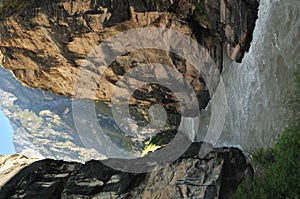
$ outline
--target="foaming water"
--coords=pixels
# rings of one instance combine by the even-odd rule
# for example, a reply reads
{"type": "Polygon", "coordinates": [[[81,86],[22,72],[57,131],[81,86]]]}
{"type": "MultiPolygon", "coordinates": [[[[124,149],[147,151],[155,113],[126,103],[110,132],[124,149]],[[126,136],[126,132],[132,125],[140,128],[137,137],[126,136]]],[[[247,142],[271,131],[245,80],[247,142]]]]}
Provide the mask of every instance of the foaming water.
{"type": "MultiPolygon", "coordinates": [[[[231,145],[239,146],[244,149],[248,150],[255,147],[264,147],[273,145],[276,137],[283,129],[287,124],[287,120],[289,115],[284,102],[290,92],[292,92],[294,85],[294,73],[297,67],[300,63],[300,46],[299,42],[300,36],[300,1],[296,0],[285,0],[279,1],[266,0],[260,1],[259,14],[250,51],[245,56],[241,64],[231,62],[230,60],[226,60],[223,74],[222,75],[226,89],[227,101],[227,113],[224,127],[220,138],[217,144],[218,146],[231,145]]],[[[200,138],[202,130],[208,128],[209,119],[205,112],[202,121],[200,131],[200,138]]]]}

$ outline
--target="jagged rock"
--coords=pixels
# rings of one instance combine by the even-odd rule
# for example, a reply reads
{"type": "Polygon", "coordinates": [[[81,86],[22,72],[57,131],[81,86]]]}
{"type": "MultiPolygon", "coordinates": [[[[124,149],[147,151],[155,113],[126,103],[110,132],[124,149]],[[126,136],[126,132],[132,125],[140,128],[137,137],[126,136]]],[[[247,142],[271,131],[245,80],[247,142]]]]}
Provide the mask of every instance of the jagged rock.
{"type": "MultiPolygon", "coordinates": [[[[28,157],[58,159],[60,160],[84,162],[93,159],[105,159],[106,155],[104,150],[98,152],[91,148],[87,147],[83,144],[74,122],[72,103],[76,101],[64,96],[59,96],[52,93],[46,92],[39,89],[32,89],[21,85],[21,83],[14,78],[11,73],[0,67],[0,76],[6,78],[0,78],[0,108],[9,120],[14,132],[13,141],[16,153],[22,154],[28,157]]],[[[102,114],[98,113],[97,118],[103,130],[112,136],[114,144],[119,145],[121,140],[128,145],[132,145],[130,140],[123,135],[121,130],[117,128],[112,118],[102,114]]],[[[85,138],[89,138],[88,134],[86,134],[85,138]]]]}
{"type": "Polygon", "coordinates": [[[38,159],[30,158],[28,158],[22,155],[12,155],[10,156],[0,156],[0,166],[1,164],[0,171],[0,187],[1,187],[7,183],[10,179],[24,168],[26,167],[35,161],[38,161],[38,159]]]}
{"type": "MultiPolygon", "coordinates": [[[[0,49],[5,59],[0,63],[13,72],[17,79],[31,87],[52,91],[59,94],[76,97],[76,93],[74,89],[74,82],[79,69],[88,53],[92,50],[103,40],[118,33],[135,28],[151,26],[170,28],[191,37],[196,38],[199,43],[204,46],[218,66],[221,71],[223,58],[227,54],[222,52],[225,46],[228,52],[228,56],[237,61],[241,61],[244,52],[249,49],[257,13],[258,4],[256,0],[246,0],[230,1],[226,0],[212,1],[180,0],[176,1],[166,0],[162,1],[118,0],[99,0],[67,1],[63,0],[55,1],[48,1],[28,0],[20,6],[16,8],[4,4],[1,11],[5,11],[10,8],[9,12],[3,13],[0,18],[1,30],[1,44],[0,49]]],[[[146,51],[131,52],[116,59],[114,63],[107,69],[96,90],[96,95],[87,95],[83,97],[104,101],[110,103],[111,95],[116,83],[127,71],[136,66],[144,63],[159,62],[178,69],[190,83],[196,92],[207,88],[199,81],[200,74],[181,59],[167,52],[148,50],[146,51]]],[[[138,91],[151,96],[142,100],[137,96],[133,96],[132,104],[144,107],[156,103],[161,102],[172,111],[179,112],[178,107],[174,101],[174,96],[167,94],[155,97],[149,93],[152,85],[138,91]]]]}
{"type": "MultiPolygon", "coordinates": [[[[8,181],[3,182],[1,177],[0,199],[4,199],[12,198],[102,198],[139,198],[143,199],[162,198],[204,198],[208,199],[215,198],[228,198],[235,190],[239,184],[251,167],[247,163],[245,157],[241,151],[235,148],[227,148],[213,149],[208,155],[203,158],[199,158],[198,154],[201,144],[197,143],[193,143],[186,153],[176,161],[171,164],[148,173],[133,174],[116,170],[107,166],[101,162],[93,160],[84,164],[60,161],[47,159],[38,161],[29,159],[25,160],[29,162],[36,161],[21,170],[8,181]]],[[[14,167],[18,167],[22,165],[23,161],[19,162],[15,159],[16,155],[9,157],[0,157],[0,176],[6,175],[2,169],[7,167],[11,158],[15,162],[14,167]]]]}

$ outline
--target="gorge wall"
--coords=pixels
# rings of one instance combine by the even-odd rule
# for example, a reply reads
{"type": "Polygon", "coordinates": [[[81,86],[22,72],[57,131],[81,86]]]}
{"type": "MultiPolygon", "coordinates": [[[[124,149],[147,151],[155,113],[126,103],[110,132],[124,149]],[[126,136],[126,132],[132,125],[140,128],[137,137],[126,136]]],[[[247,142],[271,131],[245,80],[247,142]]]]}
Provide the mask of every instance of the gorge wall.
{"type": "Polygon", "coordinates": [[[123,198],[137,198],[144,199],[161,198],[165,199],[172,198],[203,198],[207,199],[216,198],[227,198],[231,196],[239,183],[247,173],[251,175],[251,168],[247,163],[241,151],[234,148],[228,148],[216,149],[211,152],[204,158],[199,159],[198,154],[201,145],[194,143],[182,157],[175,162],[162,168],[158,168],[152,172],[136,174],[119,171],[106,166],[104,162],[94,161],[89,161],[84,164],[47,159],[38,161],[26,158],[19,155],[0,157],[0,170],[1,182],[0,199],[15,198],[98,198],[104,199],[123,198]]]}
{"type": "MultiPolygon", "coordinates": [[[[171,1],[167,0],[161,1],[128,1],[124,0],[112,1],[46,1],[42,2],[29,0],[17,8],[7,3],[3,4],[1,12],[1,44],[0,49],[2,56],[1,65],[13,72],[17,79],[26,85],[33,88],[39,88],[68,96],[79,97],[74,87],[74,83],[79,69],[84,63],[86,56],[102,41],[111,36],[131,29],[151,26],[165,28],[169,28],[196,39],[206,50],[211,56],[221,72],[223,68],[223,57],[229,57],[240,62],[245,52],[249,50],[257,14],[258,3],[254,0],[224,1],[192,1],[185,0],[171,1]]],[[[197,93],[207,89],[200,73],[184,60],[171,53],[153,49],[145,50],[137,52],[129,52],[117,58],[106,70],[100,81],[94,95],[85,95],[84,98],[109,102],[116,83],[127,72],[138,65],[158,62],[179,70],[197,93]]],[[[167,92],[158,93],[162,89],[149,85],[144,88],[140,88],[133,97],[133,104],[144,106],[155,103],[163,102],[165,107],[174,107],[176,99],[167,92]],[[154,89],[154,93],[149,92],[154,89]]],[[[209,96],[201,94],[199,98],[201,107],[205,107],[209,96]]]]}
{"type": "MultiPolygon", "coordinates": [[[[84,63],[87,55],[102,41],[111,36],[131,29],[151,26],[172,29],[197,40],[216,63],[219,72],[223,71],[223,60],[225,56],[240,62],[244,53],[249,49],[257,13],[258,3],[254,0],[203,2],[205,1],[124,1],[47,1],[43,2],[27,0],[22,3],[18,1],[4,1],[1,7],[1,44],[0,48],[2,65],[12,73],[15,78],[21,81],[24,86],[41,89],[76,98],[82,97],[97,101],[95,105],[97,120],[108,138],[99,138],[107,141],[109,139],[119,147],[135,153],[142,150],[148,137],[144,135],[138,136],[142,128],[136,125],[130,126],[131,136],[126,135],[115,123],[111,117],[110,103],[112,92],[115,88],[118,81],[130,70],[143,64],[159,62],[179,71],[196,92],[200,108],[204,109],[211,98],[203,76],[184,59],[172,53],[155,49],[148,49],[130,52],[116,58],[114,62],[107,68],[92,96],[86,92],[84,96],[76,96],[74,85],[75,80],[81,67],[84,63]],[[19,3],[18,8],[14,5],[19,3]]],[[[3,75],[8,77],[9,81],[3,79],[3,90],[15,96],[10,98],[10,106],[6,106],[6,114],[14,125],[15,135],[15,141],[17,152],[29,155],[35,154],[39,157],[45,157],[69,160],[84,161],[94,156],[89,151],[87,156],[82,150],[82,139],[91,141],[99,135],[85,133],[83,137],[77,134],[78,126],[73,122],[74,112],[72,105],[73,100],[43,92],[37,89],[28,89],[13,81],[8,73],[2,71],[3,75]],[[78,152],[66,154],[74,145],[78,146],[78,152]],[[5,88],[10,84],[17,85],[17,89],[11,87],[5,88]],[[35,101],[34,105],[30,104],[35,101]]],[[[152,104],[160,104],[168,111],[168,126],[162,131],[169,131],[177,128],[180,121],[180,107],[175,96],[167,89],[158,85],[146,84],[137,89],[130,100],[131,114],[136,119],[141,122],[142,126],[150,120],[148,109],[152,104]]],[[[108,157],[103,151],[110,146],[94,146],[100,155],[94,158],[108,157]]],[[[163,74],[169,74],[165,71],[159,71],[159,75],[167,79],[163,74]]],[[[116,152],[112,157],[123,157],[121,153],[116,152]]],[[[93,74],[98,75],[97,70],[91,70],[93,74]]],[[[148,70],[149,76],[156,72],[148,70]]],[[[83,104],[92,104],[87,99],[83,104]]],[[[81,110],[81,118],[85,117],[81,110]]],[[[113,151],[119,151],[115,147],[113,151]]]]}

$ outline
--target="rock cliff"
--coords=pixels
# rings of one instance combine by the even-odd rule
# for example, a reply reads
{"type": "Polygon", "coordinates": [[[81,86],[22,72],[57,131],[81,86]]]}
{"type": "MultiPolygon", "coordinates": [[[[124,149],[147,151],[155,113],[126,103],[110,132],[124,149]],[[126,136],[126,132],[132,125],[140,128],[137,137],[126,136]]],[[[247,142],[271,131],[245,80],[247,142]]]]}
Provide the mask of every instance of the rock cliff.
{"type": "Polygon", "coordinates": [[[71,162],[58,161],[49,159],[39,161],[26,158],[18,155],[0,157],[0,173],[1,179],[0,198],[84,198],[139,198],[144,199],[161,198],[165,199],[172,198],[203,198],[207,199],[216,198],[228,198],[235,190],[237,186],[247,173],[251,175],[252,171],[251,166],[248,165],[244,156],[240,150],[233,148],[227,148],[215,149],[208,154],[205,158],[199,158],[198,154],[200,147],[200,143],[194,143],[181,158],[171,164],[148,173],[133,174],[115,170],[105,165],[105,161],[102,162],[93,160],[83,164],[71,162]],[[17,174],[12,170],[19,170],[17,174]],[[5,168],[10,167],[9,171],[5,168]]]}
{"type": "MultiPolygon", "coordinates": [[[[75,100],[38,89],[34,89],[23,86],[20,82],[16,80],[10,72],[0,67],[0,108],[9,120],[14,132],[13,141],[16,153],[35,158],[43,158],[62,159],[66,161],[73,161],[84,162],[93,159],[102,159],[107,157],[106,151],[102,150],[97,152],[93,149],[84,146],[74,124],[72,104],[75,100]]],[[[128,150],[137,145],[140,147],[134,151],[141,151],[142,144],[132,144],[135,142],[124,135],[117,126],[112,118],[98,112],[97,117],[98,122],[105,134],[111,138],[113,143],[123,149],[128,150]]],[[[92,137],[88,133],[84,133],[85,138],[92,137]]],[[[91,101],[85,100],[88,105],[91,101]]],[[[110,147],[106,145],[106,150],[110,147]]]]}
{"type": "MultiPolygon", "coordinates": [[[[106,38],[131,29],[151,26],[172,29],[195,39],[203,46],[213,59],[221,72],[224,55],[240,62],[244,53],[249,49],[257,14],[258,2],[254,0],[240,0],[236,1],[230,0],[209,1],[199,0],[164,0],[160,1],[120,0],[94,0],[72,1],[65,0],[53,1],[49,0],[45,1],[31,0],[22,1],[18,0],[5,0],[0,8],[1,42],[0,49],[2,58],[0,64],[13,72],[17,79],[30,87],[39,88],[68,96],[78,97],[73,85],[80,67],[82,66],[87,55],[106,38]]],[[[181,72],[191,85],[198,95],[200,107],[205,107],[209,99],[209,94],[202,95],[201,91],[207,89],[200,73],[179,57],[171,53],[154,49],[149,49],[136,52],[130,52],[118,57],[107,69],[99,82],[95,95],[85,95],[84,98],[103,101],[109,103],[111,99],[112,91],[118,82],[127,71],[141,64],[157,62],[167,65],[181,72]]],[[[174,96],[161,87],[153,85],[147,85],[138,89],[131,102],[135,105],[146,107],[150,104],[161,103],[171,111],[179,112],[174,96]],[[162,94],[156,94],[163,90],[162,94]]]]}

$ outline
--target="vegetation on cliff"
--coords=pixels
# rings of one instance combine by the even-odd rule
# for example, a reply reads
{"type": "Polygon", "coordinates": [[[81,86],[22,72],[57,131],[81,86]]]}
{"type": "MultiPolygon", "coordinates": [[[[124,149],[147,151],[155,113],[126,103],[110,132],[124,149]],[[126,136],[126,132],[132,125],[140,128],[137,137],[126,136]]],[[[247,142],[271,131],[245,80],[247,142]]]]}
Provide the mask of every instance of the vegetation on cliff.
{"type": "Polygon", "coordinates": [[[300,123],[299,119],[300,107],[300,66],[295,79],[296,85],[296,92],[291,96],[288,104],[293,108],[292,110],[294,114],[292,120],[287,128],[279,136],[273,148],[265,149],[259,149],[254,152],[252,162],[256,169],[255,177],[251,178],[250,177],[240,184],[236,194],[236,198],[241,199],[247,199],[251,198],[255,199],[259,198],[263,199],[274,198],[300,198],[300,155],[299,151],[300,147],[300,123]]]}

